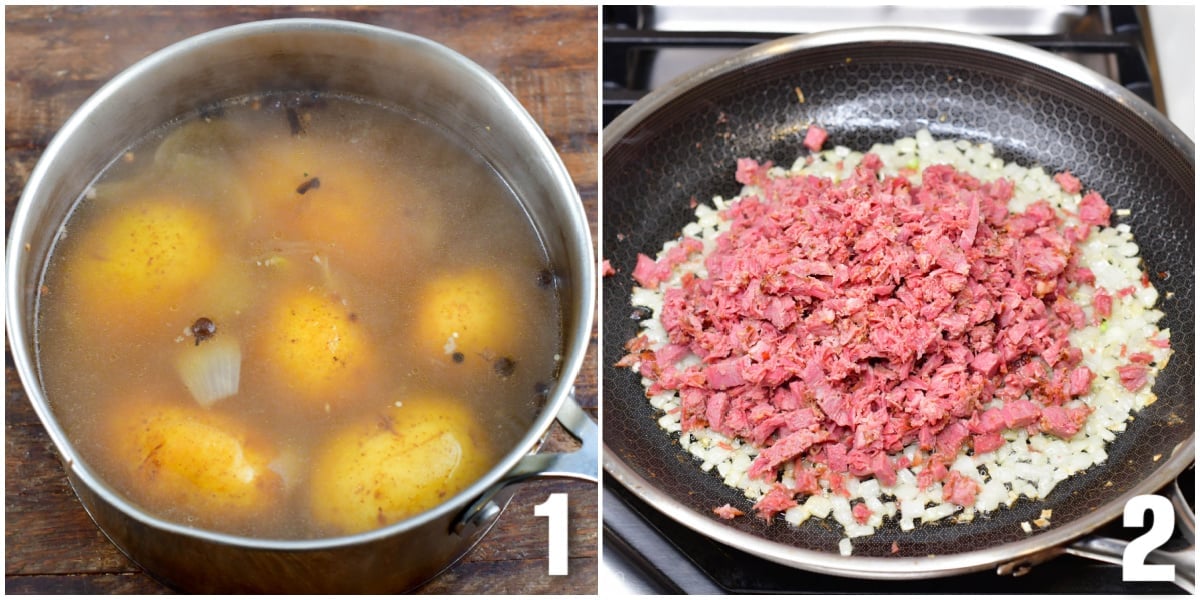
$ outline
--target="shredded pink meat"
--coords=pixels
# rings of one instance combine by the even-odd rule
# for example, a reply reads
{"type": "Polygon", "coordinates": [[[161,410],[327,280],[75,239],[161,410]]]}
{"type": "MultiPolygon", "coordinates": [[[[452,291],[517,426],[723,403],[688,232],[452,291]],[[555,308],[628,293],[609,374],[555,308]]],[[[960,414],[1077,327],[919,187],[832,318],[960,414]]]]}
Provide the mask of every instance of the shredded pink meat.
{"type": "Polygon", "coordinates": [[[813,152],[819,152],[823,146],[828,137],[827,131],[819,126],[814,124],[809,126],[802,144],[813,152]]]}
{"type": "Polygon", "coordinates": [[[1123,386],[1130,391],[1137,391],[1147,383],[1147,367],[1136,364],[1131,364],[1118,367],[1118,376],[1123,386]]]}
{"type": "Polygon", "coordinates": [[[1070,372],[1068,379],[1068,386],[1067,391],[1070,396],[1079,396],[1087,393],[1090,387],[1094,375],[1088,367],[1084,366],[1079,366],[1070,372]]]}
{"type": "Polygon", "coordinates": [[[956,471],[950,471],[943,485],[943,500],[962,506],[970,507],[974,505],[976,496],[979,490],[979,484],[972,479],[956,471]]]}
{"type": "Polygon", "coordinates": [[[1080,180],[1069,171],[1065,171],[1055,175],[1053,179],[1059,184],[1063,191],[1069,194],[1074,194],[1079,192],[1083,189],[1080,180]]]}
{"type": "Polygon", "coordinates": [[[864,503],[857,503],[852,509],[852,513],[856,521],[861,524],[866,524],[874,512],[864,503]]]}
{"type": "Polygon", "coordinates": [[[603,277],[607,277],[616,274],[615,270],[608,259],[603,259],[601,267],[601,273],[603,277]]]}
{"type": "Polygon", "coordinates": [[[758,512],[759,516],[765,520],[770,520],[777,514],[798,505],[794,498],[794,491],[780,484],[776,484],[770,491],[757,501],[753,509],[758,512]]]}
{"type": "Polygon", "coordinates": [[[1128,356],[1130,363],[1137,364],[1148,365],[1154,361],[1153,355],[1147,352],[1138,352],[1128,356]]]}
{"type": "MultiPolygon", "coordinates": [[[[669,340],[669,355],[640,353],[641,373],[652,380],[648,394],[674,389],[680,393],[683,430],[705,426],[761,447],[749,475],[773,482],[784,464],[796,464],[795,487],[776,486],[754,506],[764,519],[795,505],[795,496],[817,492],[818,473],[838,491],[845,475],[874,476],[885,484],[894,484],[901,450],[916,441],[924,453],[918,485],[943,482],[945,500],[971,506],[979,487],[974,481],[946,468],[960,451],[988,452],[1003,445],[1002,431],[1022,428],[1070,438],[1088,415],[1071,400],[1088,392],[1094,374],[1081,364],[1082,352],[1068,343],[1067,332],[1086,323],[1085,315],[1069,296],[1092,272],[1077,266],[1076,245],[1087,234],[1065,224],[1044,200],[1015,215],[1006,209],[1014,188],[1006,179],[985,183],[945,165],[928,167],[919,187],[900,177],[881,177],[879,157],[868,154],[852,176],[838,182],[813,176],[770,178],[767,165],[748,159],[738,160],[736,180],[762,188],[762,197],[746,197],[723,212],[730,225],[705,261],[707,276],[683,276],[681,285],[665,289],[661,319],[669,340]],[[684,348],[701,361],[681,369],[677,361],[684,348]],[[1003,404],[984,409],[995,398],[1003,404]]],[[[702,248],[699,241],[686,239],[658,262],[641,256],[633,277],[647,286],[669,278],[671,268],[702,248]]],[[[1099,195],[1090,191],[1080,204],[1080,218],[1086,224],[1107,224],[1111,210],[1099,195]]],[[[1139,358],[1120,370],[1121,382],[1132,391],[1144,385],[1146,368],[1139,358]]],[[[1073,175],[1060,174],[1060,186],[1075,187],[1073,175]]]]}
{"type": "Polygon", "coordinates": [[[1103,288],[1098,287],[1095,291],[1093,299],[1093,307],[1096,317],[1096,321],[1098,322],[1111,316],[1113,297],[1103,288]]]}
{"type": "Polygon", "coordinates": [[[1083,223],[1091,225],[1108,226],[1110,223],[1111,209],[1098,193],[1094,191],[1090,191],[1081,199],[1079,207],[1079,215],[1080,219],[1083,223]]]}
{"type": "Polygon", "coordinates": [[[1086,405],[1073,407],[1053,406],[1047,407],[1042,411],[1040,427],[1044,431],[1065,439],[1074,436],[1083,425],[1091,411],[1086,405]]]}
{"type": "Polygon", "coordinates": [[[744,512],[728,504],[714,508],[713,512],[719,517],[726,520],[730,520],[740,516],[744,515],[744,512]]]}
{"type": "Polygon", "coordinates": [[[632,276],[640,286],[648,288],[656,288],[664,280],[668,279],[675,267],[684,262],[693,254],[703,250],[703,243],[696,239],[686,237],[681,239],[679,244],[667,251],[666,255],[657,261],[644,254],[638,253],[637,262],[632,276]]]}
{"type": "Polygon", "coordinates": [[[1005,440],[999,431],[983,433],[973,436],[973,445],[972,443],[973,452],[977,455],[996,450],[1004,445],[1005,440]]]}

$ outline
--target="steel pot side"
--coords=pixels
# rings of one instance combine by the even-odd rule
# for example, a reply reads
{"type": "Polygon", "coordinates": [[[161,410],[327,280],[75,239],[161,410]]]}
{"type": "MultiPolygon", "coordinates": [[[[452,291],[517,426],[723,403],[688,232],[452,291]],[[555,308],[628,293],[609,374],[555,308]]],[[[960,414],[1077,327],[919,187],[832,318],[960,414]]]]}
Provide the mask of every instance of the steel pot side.
{"type": "MultiPolygon", "coordinates": [[[[53,138],[31,175],[14,214],[9,234],[6,288],[6,324],[16,368],[35,411],[58,450],[76,494],[104,533],[146,571],[171,585],[192,591],[400,591],[419,585],[462,556],[495,522],[498,509],[464,527],[459,521],[466,506],[485,495],[499,507],[507,502],[506,475],[534,453],[565,404],[576,407],[570,393],[590,342],[595,292],[595,263],[588,221],[568,172],[543,131],[512,94],[495,77],[466,57],[427,39],[371,25],[323,19],[282,19],[231,26],[196,36],[163,49],[125,70],[88,99],[53,138]],[[159,519],[131,504],[96,476],[65,436],[42,389],[35,348],[37,295],[48,254],[81,193],[118,153],[160,125],[207,104],[250,93],[280,90],[329,90],[389,101],[425,116],[482,154],[516,193],[542,239],[560,285],[564,339],[559,377],[534,423],[512,450],[479,481],[430,511],[380,529],[351,536],[310,540],[263,540],[199,530],[159,519]]],[[[567,475],[596,481],[596,430],[591,427],[583,450],[593,452],[571,462],[584,466],[567,475]]]]}

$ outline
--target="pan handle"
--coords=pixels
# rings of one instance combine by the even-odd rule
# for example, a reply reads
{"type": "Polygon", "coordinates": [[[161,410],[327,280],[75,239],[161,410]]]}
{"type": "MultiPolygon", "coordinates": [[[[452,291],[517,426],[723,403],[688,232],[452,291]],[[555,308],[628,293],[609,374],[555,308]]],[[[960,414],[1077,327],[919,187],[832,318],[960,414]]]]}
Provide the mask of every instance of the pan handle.
{"type": "MultiPolygon", "coordinates": [[[[1176,525],[1182,537],[1191,545],[1187,548],[1175,551],[1154,550],[1147,554],[1146,559],[1147,564],[1169,564],[1174,566],[1176,584],[1191,594],[1195,594],[1195,520],[1194,513],[1187,503],[1177,477],[1171,489],[1171,500],[1176,518],[1176,525]]],[[[1064,548],[1065,553],[1109,563],[1121,565],[1128,541],[1098,536],[1087,536],[1064,548]]]]}
{"type": "MultiPolygon", "coordinates": [[[[1154,550],[1145,555],[1146,564],[1168,564],[1174,566],[1175,578],[1174,583],[1189,593],[1195,594],[1195,520],[1194,513],[1185,500],[1177,478],[1171,489],[1171,499],[1176,517],[1176,524],[1182,536],[1191,546],[1176,551],[1154,550]]],[[[997,574],[1019,576],[1029,572],[1033,567],[1064,553],[1121,566],[1128,541],[1089,534],[1064,547],[1052,547],[1033,555],[1012,562],[998,565],[997,574]]]]}
{"type": "Polygon", "coordinates": [[[492,500],[503,488],[530,478],[570,478],[598,482],[598,427],[581,408],[575,399],[573,387],[556,416],[559,423],[581,442],[581,448],[573,452],[563,453],[530,454],[521,459],[503,478],[486,490],[458,516],[451,526],[453,532],[460,534],[470,526],[484,524],[499,514],[501,508],[492,500]]]}
{"type": "MultiPolygon", "coordinates": [[[[1100,536],[1087,536],[1075,542],[1064,549],[1064,553],[1118,565],[1121,565],[1128,541],[1100,536]]],[[[1146,564],[1169,564],[1174,566],[1176,585],[1190,593],[1195,594],[1195,546],[1176,551],[1153,550],[1146,555],[1145,560],[1146,564]]]]}

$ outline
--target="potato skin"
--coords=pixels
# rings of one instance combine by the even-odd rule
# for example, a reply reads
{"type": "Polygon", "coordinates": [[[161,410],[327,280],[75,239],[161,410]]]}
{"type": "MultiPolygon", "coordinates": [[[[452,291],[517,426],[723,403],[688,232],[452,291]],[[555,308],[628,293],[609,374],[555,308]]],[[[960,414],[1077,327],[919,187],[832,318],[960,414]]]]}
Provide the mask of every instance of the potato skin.
{"type": "Polygon", "coordinates": [[[107,429],[114,460],[127,492],[133,499],[155,509],[181,515],[191,522],[222,529],[260,519],[278,509],[283,497],[283,479],[269,467],[275,451],[253,439],[252,432],[230,419],[201,407],[185,404],[154,403],[141,400],[123,405],[107,414],[107,429]]]}
{"type": "Polygon", "coordinates": [[[351,309],[329,296],[318,291],[301,288],[284,291],[271,310],[260,341],[262,348],[261,362],[280,387],[289,390],[280,399],[293,404],[292,408],[324,409],[327,403],[331,409],[354,395],[375,363],[367,335],[351,309]]]}
{"type": "Polygon", "coordinates": [[[220,253],[216,225],[207,216],[174,198],[151,197],[130,201],[105,215],[100,221],[91,225],[72,248],[65,284],[78,305],[96,313],[95,318],[121,321],[140,332],[139,321],[154,326],[172,312],[187,307],[189,297],[204,285],[219,267],[220,253]]]}
{"type": "Polygon", "coordinates": [[[281,239],[311,242],[315,251],[330,256],[339,267],[367,275],[396,256],[407,242],[408,232],[391,218],[388,205],[400,196],[380,189],[380,176],[369,168],[372,158],[353,145],[304,137],[288,137],[266,141],[243,155],[245,179],[263,223],[272,229],[264,233],[281,239]]]}
{"type": "Polygon", "coordinates": [[[495,461],[477,417],[453,401],[439,398],[421,398],[383,410],[372,418],[354,423],[333,434],[316,452],[311,476],[310,501],[313,516],[318,524],[337,534],[354,534],[393,523],[435,507],[481,477],[495,461]]]}
{"type": "Polygon", "coordinates": [[[487,364],[506,353],[512,345],[520,319],[515,314],[518,304],[506,281],[496,273],[485,269],[472,269],[442,275],[432,280],[425,286],[420,301],[418,335],[427,352],[450,361],[454,353],[461,353],[463,361],[469,364],[487,364]]]}

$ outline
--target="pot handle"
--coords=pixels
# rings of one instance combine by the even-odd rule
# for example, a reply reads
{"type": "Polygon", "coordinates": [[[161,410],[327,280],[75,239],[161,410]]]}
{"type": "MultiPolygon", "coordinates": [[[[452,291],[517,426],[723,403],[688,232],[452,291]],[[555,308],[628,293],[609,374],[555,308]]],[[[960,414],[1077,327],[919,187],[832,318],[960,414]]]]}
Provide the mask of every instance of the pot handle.
{"type": "Polygon", "coordinates": [[[460,514],[451,527],[453,532],[460,534],[473,525],[482,525],[498,515],[501,509],[493,500],[494,496],[507,486],[532,478],[570,478],[598,482],[598,428],[576,401],[573,387],[556,416],[559,423],[581,442],[581,448],[575,452],[561,453],[530,454],[524,457],[502,479],[486,490],[460,514]]]}

